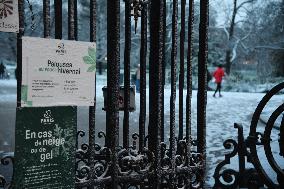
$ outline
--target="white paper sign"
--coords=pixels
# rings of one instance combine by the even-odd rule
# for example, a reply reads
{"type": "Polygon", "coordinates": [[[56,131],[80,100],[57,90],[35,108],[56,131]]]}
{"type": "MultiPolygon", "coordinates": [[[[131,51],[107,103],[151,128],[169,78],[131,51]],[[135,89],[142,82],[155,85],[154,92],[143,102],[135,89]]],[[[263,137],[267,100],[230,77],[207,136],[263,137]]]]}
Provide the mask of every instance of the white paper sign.
{"type": "Polygon", "coordinates": [[[92,106],[94,102],[95,90],[96,55],[96,48],[95,43],[51,39],[47,39],[30,37],[23,37],[22,68],[22,89],[21,100],[22,106],[30,106],[34,107],[41,106],[65,106],[69,105],[80,106],[92,106]]]}
{"type": "Polygon", "coordinates": [[[9,32],[14,32],[18,33],[19,31],[19,21],[18,4],[18,0],[0,0],[0,31],[9,32]]]}

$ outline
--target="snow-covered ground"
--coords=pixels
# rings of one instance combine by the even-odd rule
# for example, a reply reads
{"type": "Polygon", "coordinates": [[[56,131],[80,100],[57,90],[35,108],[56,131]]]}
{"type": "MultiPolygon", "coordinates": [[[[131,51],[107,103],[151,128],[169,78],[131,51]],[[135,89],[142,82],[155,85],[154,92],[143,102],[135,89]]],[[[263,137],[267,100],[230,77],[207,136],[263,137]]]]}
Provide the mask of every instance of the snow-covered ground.
{"type": "MultiPolygon", "coordinates": [[[[207,136],[206,140],[207,146],[207,165],[208,169],[206,182],[210,186],[214,185],[213,174],[217,164],[224,159],[224,155],[226,151],[223,146],[223,142],[227,139],[230,138],[237,139],[237,131],[233,126],[234,123],[241,123],[244,128],[244,133],[245,137],[248,135],[251,117],[258,103],[265,94],[263,93],[247,93],[223,92],[223,97],[213,97],[213,92],[209,91],[208,93],[207,108],[207,136]]],[[[14,132],[16,96],[16,80],[0,80],[0,117],[1,121],[0,128],[0,150],[14,150],[14,132]]],[[[106,78],[103,76],[97,76],[97,92],[96,131],[105,130],[105,113],[102,109],[103,103],[102,87],[106,85],[106,78]]],[[[139,93],[136,93],[136,111],[130,114],[130,133],[138,132],[139,112],[139,93]]],[[[88,130],[88,108],[84,107],[79,107],[78,112],[78,129],[88,130]]],[[[165,90],[165,136],[169,138],[169,116],[170,88],[168,85],[165,90]]],[[[197,107],[197,91],[193,91],[192,102],[192,132],[193,138],[196,138],[196,129],[197,125],[196,121],[197,107]]],[[[270,101],[268,106],[265,110],[265,115],[269,116],[271,111],[276,109],[284,100],[284,94],[280,95],[277,95],[270,101]]],[[[278,147],[273,150],[277,160],[281,161],[284,159],[277,156],[277,152],[279,149],[278,141],[278,130],[273,130],[272,135],[273,147],[278,147]]],[[[177,97],[176,102],[176,122],[178,125],[178,103],[179,99],[177,97]]],[[[120,128],[122,128],[123,113],[120,113],[120,128]]],[[[261,123],[259,125],[259,131],[263,131],[265,125],[261,123]]],[[[120,139],[123,137],[122,129],[120,129],[120,139]]],[[[264,163],[267,169],[271,169],[265,161],[264,163]]],[[[184,96],[186,95],[186,91],[184,91],[184,96]]],[[[263,151],[260,151],[263,157],[263,151]]],[[[87,141],[86,137],[83,141],[87,141]]],[[[275,178],[275,174],[271,176],[275,178]]],[[[148,109],[147,111],[147,118],[148,116],[148,109]]]]}

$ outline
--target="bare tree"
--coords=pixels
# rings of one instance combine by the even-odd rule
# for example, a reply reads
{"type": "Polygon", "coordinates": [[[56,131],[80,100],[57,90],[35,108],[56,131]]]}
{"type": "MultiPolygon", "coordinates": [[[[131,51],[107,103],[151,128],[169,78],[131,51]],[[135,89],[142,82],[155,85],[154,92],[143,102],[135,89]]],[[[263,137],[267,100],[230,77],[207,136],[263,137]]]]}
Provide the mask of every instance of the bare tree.
{"type": "Polygon", "coordinates": [[[233,0],[233,8],[232,15],[230,19],[229,27],[228,29],[225,25],[224,28],[224,30],[226,34],[228,42],[227,43],[227,47],[226,51],[225,60],[226,64],[225,65],[226,69],[226,73],[229,75],[231,72],[231,67],[232,63],[235,59],[237,54],[236,55],[238,44],[239,46],[240,42],[244,40],[249,36],[250,32],[248,32],[245,36],[241,38],[237,38],[235,35],[235,30],[237,22],[236,21],[236,17],[241,8],[247,9],[245,7],[247,4],[255,2],[257,0],[246,0],[238,4],[239,0],[233,0]]]}
{"type": "Polygon", "coordinates": [[[270,1],[262,4],[258,8],[253,10],[254,13],[247,17],[247,21],[252,20],[254,24],[250,23],[246,24],[245,28],[250,28],[253,30],[252,34],[245,42],[249,50],[254,52],[256,59],[258,63],[257,68],[257,75],[263,75],[263,72],[268,73],[267,76],[284,76],[284,66],[283,62],[284,54],[284,8],[284,0],[280,1],[270,1]]]}

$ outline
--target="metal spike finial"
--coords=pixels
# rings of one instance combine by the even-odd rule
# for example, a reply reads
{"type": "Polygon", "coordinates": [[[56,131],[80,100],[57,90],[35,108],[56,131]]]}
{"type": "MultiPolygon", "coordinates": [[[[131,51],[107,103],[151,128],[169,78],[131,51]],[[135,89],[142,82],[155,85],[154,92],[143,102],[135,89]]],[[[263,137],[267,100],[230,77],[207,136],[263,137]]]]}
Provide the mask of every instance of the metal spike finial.
{"type": "Polygon", "coordinates": [[[131,16],[133,16],[135,21],[135,34],[137,30],[138,21],[139,17],[141,17],[142,6],[143,0],[133,0],[131,4],[131,16]]]}

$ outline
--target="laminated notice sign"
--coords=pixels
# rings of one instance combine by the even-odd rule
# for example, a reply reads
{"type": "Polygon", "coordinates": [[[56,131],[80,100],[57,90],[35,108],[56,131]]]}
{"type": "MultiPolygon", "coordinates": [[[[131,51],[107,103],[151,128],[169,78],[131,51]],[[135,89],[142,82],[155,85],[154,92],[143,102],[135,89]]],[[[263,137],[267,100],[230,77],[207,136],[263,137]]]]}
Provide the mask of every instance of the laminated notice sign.
{"type": "Polygon", "coordinates": [[[94,102],[95,90],[96,53],[95,43],[51,39],[47,39],[30,37],[23,37],[22,66],[22,86],[21,103],[23,107],[54,106],[92,106],[94,102]]]}
{"type": "Polygon", "coordinates": [[[68,189],[75,188],[76,140],[77,111],[76,107],[43,107],[29,108],[18,108],[16,113],[15,158],[14,166],[13,189],[68,189]]]}
{"type": "Polygon", "coordinates": [[[13,32],[18,33],[19,31],[19,21],[18,4],[18,0],[0,0],[0,31],[7,32],[13,32]]]}

